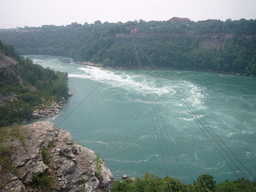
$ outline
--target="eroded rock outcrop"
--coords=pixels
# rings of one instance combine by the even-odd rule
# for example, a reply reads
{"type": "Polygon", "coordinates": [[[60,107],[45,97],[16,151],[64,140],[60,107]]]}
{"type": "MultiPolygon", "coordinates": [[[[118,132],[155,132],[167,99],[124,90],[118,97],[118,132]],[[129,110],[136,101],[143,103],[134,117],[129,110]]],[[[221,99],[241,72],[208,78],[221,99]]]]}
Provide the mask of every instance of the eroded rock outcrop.
{"type": "Polygon", "coordinates": [[[14,68],[18,65],[18,62],[12,58],[8,56],[3,54],[0,51],[0,71],[6,71],[10,70],[14,68]]]}
{"type": "MultiPolygon", "coordinates": [[[[32,185],[36,182],[32,179],[36,177],[40,178],[43,174],[47,173],[48,177],[54,182],[52,188],[56,191],[68,191],[72,192],[79,191],[110,191],[113,179],[113,177],[110,171],[101,160],[95,160],[98,158],[93,151],[73,143],[70,133],[54,126],[54,124],[46,121],[41,121],[21,127],[26,137],[23,141],[14,143],[12,149],[12,154],[10,158],[14,166],[19,165],[17,168],[17,177],[13,176],[13,182],[9,182],[5,187],[4,191],[10,191],[11,188],[19,190],[23,189],[25,185],[27,191],[33,191],[32,185]]],[[[35,190],[40,192],[40,186],[35,190]]]]}
{"type": "Polygon", "coordinates": [[[43,105],[41,109],[39,108],[37,108],[33,111],[32,116],[33,119],[46,118],[47,118],[60,114],[60,110],[65,103],[65,99],[64,98],[59,102],[58,103],[54,101],[49,105],[47,106],[43,105]]]}

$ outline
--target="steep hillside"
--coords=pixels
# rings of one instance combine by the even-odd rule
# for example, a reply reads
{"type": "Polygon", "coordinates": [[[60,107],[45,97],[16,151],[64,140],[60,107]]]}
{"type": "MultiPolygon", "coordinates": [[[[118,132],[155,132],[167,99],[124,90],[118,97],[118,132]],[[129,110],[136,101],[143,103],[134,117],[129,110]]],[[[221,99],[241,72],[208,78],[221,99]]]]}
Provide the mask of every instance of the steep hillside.
{"type": "Polygon", "coordinates": [[[46,108],[54,102],[60,102],[63,104],[68,95],[67,94],[68,89],[67,84],[67,74],[54,71],[49,69],[45,69],[39,65],[35,65],[30,59],[21,57],[18,54],[11,46],[2,44],[0,40],[0,127],[10,125],[14,123],[18,123],[34,118],[32,115],[34,110],[38,109],[36,108],[42,109],[46,108]]]}
{"type": "Polygon", "coordinates": [[[12,58],[5,55],[1,53],[0,54],[0,72],[3,73],[6,71],[12,70],[12,69],[18,65],[18,62],[12,58]]]}
{"type": "Polygon", "coordinates": [[[196,70],[207,70],[221,72],[232,72],[252,75],[256,75],[256,20],[247,20],[243,19],[236,21],[227,20],[227,21],[208,20],[199,22],[186,21],[185,23],[176,18],[168,21],[154,21],[146,22],[142,20],[138,21],[129,21],[125,23],[102,23],[98,21],[93,24],[86,23],[83,25],[76,23],[65,26],[57,26],[51,25],[39,27],[28,27],[17,29],[4,30],[0,31],[0,37],[5,43],[10,43],[23,54],[40,54],[66,56],[71,57],[77,61],[90,61],[96,63],[101,63],[107,66],[113,67],[134,68],[148,68],[151,66],[149,60],[157,67],[161,67],[196,70]]]}

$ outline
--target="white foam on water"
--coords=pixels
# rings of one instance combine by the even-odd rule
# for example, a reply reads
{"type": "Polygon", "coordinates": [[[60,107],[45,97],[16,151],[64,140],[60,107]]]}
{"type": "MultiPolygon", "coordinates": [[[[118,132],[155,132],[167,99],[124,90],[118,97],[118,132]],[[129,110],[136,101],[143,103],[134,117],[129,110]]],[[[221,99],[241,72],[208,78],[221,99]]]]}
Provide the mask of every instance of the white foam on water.
{"type": "Polygon", "coordinates": [[[187,121],[193,121],[193,118],[177,118],[179,119],[187,121]]]}
{"type": "Polygon", "coordinates": [[[96,141],[96,143],[106,145],[110,144],[109,143],[101,141],[96,141]]]}
{"type": "Polygon", "coordinates": [[[194,153],[194,158],[198,160],[199,160],[199,159],[196,153],[194,153]]]}
{"type": "Polygon", "coordinates": [[[239,133],[233,132],[232,131],[228,133],[227,136],[228,137],[233,137],[231,136],[235,135],[239,133]]]}
{"type": "Polygon", "coordinates": [[[252,153],[247,151],[246,152],[246,158],[250,159],[252,157],[252,153]]]}
{"type": "Polygon", "coordinates": [[[121,71],[119,72],[107,70],[105,70],[95,67],[82,67],[78,69],[84,72],[83,74],[69,74],[70,78],[74,77],[78,78],[89,79],[105,83],[114,87],[117,87],[125,89],[129,91],[138,93],[142,94],[146,96],[148,94],[155,94],[159,96],[164,95],[171,95],[175,93],[174,89],[170,85],[162,86],[160,87],[156,85],[155,79],[150,77],[146,75],[140,75],[129,73],[129,74],[121,71]]]}
{"type": "Polygon", "coordinates": [[[149,158],[139,160],[135,160],[131,161],[132,160],[127,160],[113,159],[106,159],[104,160],[110,161],[114,161],[122,163],[136,163],[147,162],[151,160],[152,158],[160,156],[158,154],[154,154],[148,157],[149,158]]]}
{"type": "Polygon", "coordinates": [[[229,145],[232,147],[244,147],[248,146],[251,147],[250,144],[245,141],[239,140],[230,140],[229,145]]]}
{"type": "Polygon", "coordinates": [[[254,132],[250,130],[245,130],[240,133],[244,134],[254,134],[254,132]]]}
{"type": "Polygon", "coordinates": [[[146,140],[154,138],[152,136],[152,135],[143,135],[137,138],[140,140],[146,140]]]}
{"type": "MultiPolygon", "coordinates": [[[[182,80],[165,79],[157,77],[153,77],[148,75],[142,74],[137,74],[132,72],[122,71],[105,70],[97,67],[89,66],[84,67],[80,67],[79,69],[82,73],[72,74],[67,75],[71,78],[77,78],[88,79],[100,82],[115,87],[121,88],[131,93],[143,95],[145,99],[139,100],[132,100],[135,102],[144,102],[148,103],[151,99],[152,95],[155,100],[160,99],[165,102],[172,100],[177,101],[177,99],[183,99],[179,97],[184,97],[185,101],[186,102],[197,110],[200,109],[205,109],[204,103],[201,101],[204,97],[203,92],[200,87],[189,82],[182,80]],[[180,93],[176,95],[177,97],[172,96],[178,92],[180,93]]],[[[182,104],[175,102],[177,106],[182,106],[182,104]]],[[[129,95],[125,93],[123,94],[127,96],[126,98],[129,99],[129,95]]]]}
{"type": "Polygon", "coordinates": [[[193,107],[197,107],[198,110],[198,108],[202,109],[205,109],[204,103],[201,101],[204,97],[204,96],[201,92],[203,91],[200,88],[200,87],[193,85],[195,84],[189,83],[191,84],[188,84],[189,89],[190,87],[190,96],[185,100],[189,101],[189,102],[193,107]]]}

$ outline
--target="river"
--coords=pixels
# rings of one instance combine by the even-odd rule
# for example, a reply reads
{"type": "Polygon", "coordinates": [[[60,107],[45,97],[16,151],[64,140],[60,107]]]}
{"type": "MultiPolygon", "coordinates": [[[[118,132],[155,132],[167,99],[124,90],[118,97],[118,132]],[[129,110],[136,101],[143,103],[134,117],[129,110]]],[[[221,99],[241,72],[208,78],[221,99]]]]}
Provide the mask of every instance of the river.
{"type": "Polygon", "coordinates": [[[45,67],[68,73],[69,81],[69,88],[73,95],[62,109],[62,114],[46,120],[54,122],[56,126],[60,124],[61,128],[70,132],[74,142],[91,149],[100,154],[116,179],[125,174],[134,177],[143,177],[145,173],[150,173],[163,178],[167,174],[184,182],[191,183],[198,178],[198,174],[212,174],[217,182],[222,182],[226,179],[235,180],[239,177],[246,177],[253,180],[248,170],[256,177],[256,79],[252,77],[247,77],[223,74],[189,71],[169,70],[140,70],[136,69],[114,70],[108,70],[90,66],[79,65],[69,58],[53,56],[38,56],[28,55],[31,60],[45,67]]]}

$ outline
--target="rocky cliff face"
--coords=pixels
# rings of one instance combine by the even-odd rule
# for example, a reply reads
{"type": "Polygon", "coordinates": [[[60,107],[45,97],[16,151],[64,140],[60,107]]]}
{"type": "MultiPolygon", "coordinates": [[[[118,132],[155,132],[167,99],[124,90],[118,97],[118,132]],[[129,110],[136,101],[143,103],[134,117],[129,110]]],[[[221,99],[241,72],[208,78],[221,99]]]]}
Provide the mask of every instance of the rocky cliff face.
{"type": "MultiPolygon", "coordinates": [[[[5,181],[5,185],[3,191],[41,191],[49,184],[45,181],[52,182],[51,191],[68,191],[72,192],[85,191],[89,192],[96,191],[110,191],[113,179],[113,177],[109,169],[105,166],[104,162],[97,158],[97,157],[93,151],[84,147],[74,144],[69,132],[60,129],[49,122],[42,121],[24,126],[21,128],[24,133],[24,139],[16,141],[12,141],[12,151],[10,159],[15,167],[18,164],[16,176],[11,174],[5,181]]],[[[51,190],[43,190],[47,192],[51,190]]]]}
{"type": "MultiPolygon", "coordinates": [[[[141,33],[139,32],[132,35],[137,38],[150,38],[163,37],[171,39],[180,38],[195,38],[199,40],[198,48],[201,49],[215,49],[213,48],[219,49],[224,47],[225,45],[230,44],[232,39],[236,37],[249,39],[252,36],[244,34],[238,35],[230,33],[222,34],[204,34],[184,33],[168,33],[164,34],[152,33],[141,33]]],[[[120,33],[116,33],[115,36],[117,38],[130,38],[133,36],[130,34],[120,33]]]]}
{"type": "MultiPolygon", "coordinates": [[[[42,107],[44,108],[40,109],[36,108],[35,109],[32,114],[32,118],[35,119],[40,119],[47,118],[60,114],[60,110],[65,103],[65,98],[61,98],[63,99],[57,103],[58,102],[52,101],[52,103],[50,105],[46,106],[43,104],[42,107]]],[[[1,96],[0,98],[1,100],[1,96]]]]}
{"type": "Polygon", "coordinates": [[[18,65],[18,62],[12,58],[5,55],[1,53],[0,54],[0,71],[7,71],[12,69],[18,65]]]}
{"type": "MultiPolygon", "coordinates": [[[[17,79],[21,82],[22,81],[20,77],[17,75],[16,74],[14,69],[18,66],[18,62],[12,58],[8,56],[3,54],[0,51],[0,76],[3,78],[13,80],[17,79]],[[14,73],[9,73],[12,72],[14,73]]],[[[18,97],[17,96],[16,94],[12,94],[7,96],[3,96],[1,92],[0,95],[0,107],[2,107],[6,105],[6,100],[14,100],[18,97]]],[[[2,81],[1,83],[3,83],[2,81]]]]}

